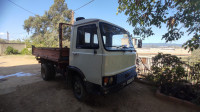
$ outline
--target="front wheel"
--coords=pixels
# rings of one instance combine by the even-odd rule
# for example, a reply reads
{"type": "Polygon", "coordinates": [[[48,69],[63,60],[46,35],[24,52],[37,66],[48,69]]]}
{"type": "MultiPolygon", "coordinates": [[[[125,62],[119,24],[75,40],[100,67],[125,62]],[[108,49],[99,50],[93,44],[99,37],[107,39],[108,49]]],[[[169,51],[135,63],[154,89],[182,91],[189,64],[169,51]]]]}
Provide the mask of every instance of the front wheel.
{"type": "Polygon", "coordinates": [[[88,95],[87,96],[87,91],[86,91],[82,80],[78,77],[74,77],[73,90],[74,94],[77,99],[81,101],[85,101],[86,100],[88,95]]]}

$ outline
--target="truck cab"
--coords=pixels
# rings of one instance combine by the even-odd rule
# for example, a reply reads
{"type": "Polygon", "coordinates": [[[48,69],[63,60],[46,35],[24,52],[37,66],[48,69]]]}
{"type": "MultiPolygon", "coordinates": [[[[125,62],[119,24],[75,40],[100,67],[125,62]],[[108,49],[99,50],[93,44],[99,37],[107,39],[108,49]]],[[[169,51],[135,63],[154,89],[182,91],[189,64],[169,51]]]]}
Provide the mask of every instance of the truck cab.
{"type": "Polygon", "coordinates": [[[46,81],[55,77],[56,73],[61,73],[65,78],[68,85],[72,85],[75,97],[79,100],[83,100],[87,98],[88,93],[107,94],[111,92],[114,92],[124,87],[132,82],[137,75],[136,70],[136,51],[133,46],[132,39],[128,31],[121,27],[103,20],[99,19],[88,19],[80,18],[73,24],[59,23],[59,48],[44,48],[32,46],[32,53],[41,64],[41,74],[42,78],[46,81]],[[71,26],[71,31],[70,46],[62,48],[62,30],[64,24],[71,26]]]}
{"type": "Polygon", "coordinates": [[[70,50],[69,65],[74,67],[80,70],[84,75],[84,81],[89,82],[95,85],[100,88],[103,93],[107,93],[116,89],[120,89],[121,87],[126,85],[133,81],[133,79],[137,76],[136,71],[136,67],[135,63],[136,59],[136,52],[134,48],[132,43],[132,39],[128,31],[121,27],[105,21],[98,19],[81,19],[83,20],[76,21],[72,28],[70,50]]]}

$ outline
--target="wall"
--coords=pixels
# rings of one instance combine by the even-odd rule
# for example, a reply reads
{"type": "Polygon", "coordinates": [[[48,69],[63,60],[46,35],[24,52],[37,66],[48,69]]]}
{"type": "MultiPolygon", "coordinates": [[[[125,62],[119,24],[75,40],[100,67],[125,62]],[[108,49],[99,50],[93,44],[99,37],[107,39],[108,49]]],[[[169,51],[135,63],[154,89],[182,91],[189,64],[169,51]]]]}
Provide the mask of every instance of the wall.
{"type": "Polygon", "coordinates": [[[144,56],[153,57],[159,53],[168,54],[175,55],[179,57],[186,57],[191,56],[191,52],[188,52],[188,49],[184,50],[186,49],[180,48],[138,48],[136,49],[139,56],[139,57],[144,56]]]}
{"type": "Polygon", "coordinates": [[[23,49],[27,47],[26,46],[24,43],[0,43],[0,55],[3,55],[7,47],[9,46],[13,47],[13,48],[18,50],[19,52],[23,49]]]}
{"type": "MultiPolygon", "coordinates": [[[[122,38],[121,40],[121,44],[124,45],[128,45],[129,46],[128,38],[122,38]]],[[[134,38],[132,40],[134,47],[135,48],[137,48],[137,40],[138,39],[134,38]]]]}
{"type": "Polygon", "coordinates": [[[190,56],[191,56],[191,52],[188,52],[188,49],[184,50],[186,49],[180,48],[136,48],[137,54],[138,54],[138,58],[139,62],[138,63],[139,65],[137,67],[140,73],[138,74],[142,74],[144,75],[149,73],[151,69],[152,63],[153,60],[151,59],[159,53],[167,54],[176,55],[177,57],[186,58],[190,56]]]}

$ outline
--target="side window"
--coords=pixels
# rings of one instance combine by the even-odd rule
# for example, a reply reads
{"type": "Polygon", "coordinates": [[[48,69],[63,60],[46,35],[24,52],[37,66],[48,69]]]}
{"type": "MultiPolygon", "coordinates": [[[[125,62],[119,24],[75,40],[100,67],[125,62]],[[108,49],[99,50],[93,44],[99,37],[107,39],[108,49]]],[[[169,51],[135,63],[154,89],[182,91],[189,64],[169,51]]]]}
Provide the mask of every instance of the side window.
{"type": "Polygon", "coordinates": [[[90,39],[91,37],[90,33],[85,33],[85,43],[89,43],[88,44],[90,43],[90,39]]]}
{"type": "Polygon", "coordinates": [[[91,24],[93,25],[89,25],[78,27],[77,32],[77,37],[76,48],[81,49],[95,49],[99,48],[97,34],[97,29],[95,24],[91,24]]]}
{"type": "Polygon", "coordinates": [[[105,44],[106,42],[106,36],[103,36],[103,40],[105,44]]]}
{"type": "Polygon", "coordinates": [[[98,46],[98,41],[97,34],[94,34],[94,44],[97,44],[98,46]]]}

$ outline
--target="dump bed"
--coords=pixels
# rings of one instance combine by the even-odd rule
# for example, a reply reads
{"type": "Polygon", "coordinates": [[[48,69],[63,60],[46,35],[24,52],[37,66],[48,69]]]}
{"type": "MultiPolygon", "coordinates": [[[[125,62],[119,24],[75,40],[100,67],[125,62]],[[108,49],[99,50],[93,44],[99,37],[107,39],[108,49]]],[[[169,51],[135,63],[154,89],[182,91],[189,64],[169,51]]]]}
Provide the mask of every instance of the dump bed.
{"type": "Polygon", "coordinates": [[[36,56],[36,57],[40,59],[44,59],[55,62],[62,63],[69,63],[69,53],[70,49],[68,48],[52,48],[38,47],[32,46],[32,54],[36,56]]]}

